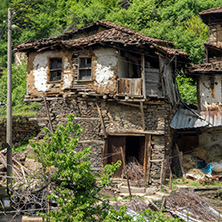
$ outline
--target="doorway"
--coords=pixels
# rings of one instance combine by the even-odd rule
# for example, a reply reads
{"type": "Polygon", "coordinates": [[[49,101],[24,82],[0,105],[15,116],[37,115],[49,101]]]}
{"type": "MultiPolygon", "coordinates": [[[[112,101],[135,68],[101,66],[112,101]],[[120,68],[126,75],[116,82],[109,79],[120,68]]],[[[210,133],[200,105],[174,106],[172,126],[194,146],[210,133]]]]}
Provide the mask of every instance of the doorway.
{"type": "MultiPolygon", "coordinates": [[[[125,161],[127,165],[134,158],[143,166],[144,166],[144,162],[145,142],[145,136],[139,136],[141,135],[137,136],[108,136],[107,141],[107,153],[104,154],[105,158],[107,155],[107,159],[106,163],[110,164],[120,160],[123,162],[122,160],[122,155],[125,161]],[[121,146],[123,151],[123,156],[121,152],[121,151],[121,146]]],[[[119,169],[118,169],[114,175],[114,177],[121,177],[123,169],[123,163],[119,169]]]]}

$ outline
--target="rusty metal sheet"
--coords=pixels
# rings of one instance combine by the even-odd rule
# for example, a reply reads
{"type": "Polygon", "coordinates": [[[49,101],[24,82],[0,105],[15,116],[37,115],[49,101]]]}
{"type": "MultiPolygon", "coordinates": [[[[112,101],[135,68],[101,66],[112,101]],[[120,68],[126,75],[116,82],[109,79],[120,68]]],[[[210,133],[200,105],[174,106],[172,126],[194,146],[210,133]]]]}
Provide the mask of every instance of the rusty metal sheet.
{"type": "Polygon", "coordinates": [[[203,127],[213,127],[222,126],[222,111],[202,111],[199,113],[195,110],[192,111],[187,109],[181,108],[180,107],[174,116],[170,124],[170,127],[174,129],[187,129],[203,127]],[[196,112],[198,115],[196,115],[192,112],[196,112]],[[200,117],[198,117],[199,114],[200,117]]]}

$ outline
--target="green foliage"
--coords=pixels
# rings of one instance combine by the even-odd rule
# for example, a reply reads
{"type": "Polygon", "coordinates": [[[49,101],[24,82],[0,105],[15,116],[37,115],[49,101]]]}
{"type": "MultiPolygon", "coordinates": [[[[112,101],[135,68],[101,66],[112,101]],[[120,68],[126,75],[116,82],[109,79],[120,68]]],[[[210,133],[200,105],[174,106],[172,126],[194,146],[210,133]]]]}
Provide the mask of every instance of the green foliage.
{"type": "Polygon", "coordinates": [[[149,221],[150,222],[158,222],[156,221],[161,222],[180,222],[184,221],[179,218],[166,218],[163,213],[159,212],[151,211],[153,210],[149,209],[145,211],[141,214],[144,218],[145,216],[149,221]]]}
{"type": "Polygon", "coordinates": [[[196,84],[197,83],[193,83],[193,80],[190,78],[185,77],[184,74],[181,74],[177,76],[177,81],[179,89],[180,94],[183,101],[188,104],[193,104],[191,103],[197,104],[196,84]]]}
{"type": "MultiPolygon", "coordinates": [[[[27,104],[24,102],[24,98],[26,93],[26,64],[24,61],[22,64],[17,66],[17,68],[14,64],[12,67],[12,106],[13,112],[19,112],[27,110],[35,110],[39,108],[39,103],[27,104]]],[[[0,79],[0,101],[5,103],[6,105],[7,103],[7,70],[4,70],[3,73],[2,77],[0,79]]],[[[6,106],[2,106],[1,108],[0,106],[1,111],[1,115],[5,116],[6,112],[6,106]]]]}
{"type": "Polygon", "coordinates": [[[42,179],[47,182],[50,180],[54,188],[52,193],[49,198],[57,202],[60,208],[58,211],[52,211],[48,214],[44,216],[52,221],[103,221],[107,214],[110,207],[105,201],[100,206],[98,203],[98,193],[103,188],[111,184],[110,178],[121,164],[120,160],[113,165],[106,165],[104,168],[104,172],[100,174],[93,171],[89,159],[91,151],[90,147],[78,152],[75,149],[78,143],[80,133],[81,135],[82,130],[78,124],[76,125],[73,124],[73,115],[69,114],[66,126],[59,125],[54,134],[53,134],[46,128],[44,129],[46,134],[43,141],[30,144],[34,147],[34,152],[36,152],[38,157],[38,161],[42,164],[42,168],[44,172],[42,179]],[[48,169],[53,166],[56,171],[51,175],[48,169]],[[95,218],[96,215],[98,219],[95,218]]]}
{"type": "MultiPolygon", "coordinates": [[[[152,37],[160,38],[173,41],[176,48],[181,49],[187,53],[195,64],[202,63],[204,56],[204,50],[203,43],[208,39],[207,27],[200,19],[198,13],[201,11],[216,7],[221,6],[221,0],[145,0],[62,0],[55,1],[51,0],[2,0],[0,11],[0,67],[6,67],[7,47],[7,25],[2,22],[7,19],[7,8],[10,7],[17,12],[13,18],[13,23],[19,26],[20,30],[13,31],[13,44],[17,44],[28,40],[32,40],[44,38],[51,36],[56,36],[67,30],[73,29],[98,20],[109,20],[118,24],[141,32],[152,37]]],[[[196,97],[190,99],[190,95],[183,94],[185,101],[195,101],[196,97]]],[[[185,84],[189,85],[189,81],[185,84]]]]}
{"type": "Polygon", "coordinates": [[[164,214],[164,213],[152,211],[153,210],[149,209],[139,214],[133,216],[133,217],[126,214],[126,208],[127,207],[123,206],[118,210],[111,210],[109,215],[107,215],[106,220],[105,218],[104,222],[114,222],[118,221],[123,222],[135,222],[133,221],[142,222],[148,221],[151,222],[181,222],[184,221],[178,218],[167,218],[164,214]]]}

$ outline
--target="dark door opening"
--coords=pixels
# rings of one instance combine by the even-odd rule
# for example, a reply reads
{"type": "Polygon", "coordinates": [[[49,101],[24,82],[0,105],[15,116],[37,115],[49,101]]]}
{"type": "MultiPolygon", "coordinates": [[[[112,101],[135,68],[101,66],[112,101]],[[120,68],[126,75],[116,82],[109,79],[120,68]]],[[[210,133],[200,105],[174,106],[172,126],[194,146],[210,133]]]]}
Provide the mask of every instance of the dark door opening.
{"type": "MultiPolygon", "coordinates": [[[[125,159],[126,164],[133,160],[134,158],[143,166],[145,165],[144,161],[145,141],[145,137],[143,136],[109,136],[107,139],[107,153],[105,153],[104,157],[108,156],[106,163],[114,163],[118,160],[122,161],[121,146],[123,149],[123,155],[125,159]]],[[[115,177],[121,177],[123,169],[122,165],[117,171],[114,176],[115,177]]]]}

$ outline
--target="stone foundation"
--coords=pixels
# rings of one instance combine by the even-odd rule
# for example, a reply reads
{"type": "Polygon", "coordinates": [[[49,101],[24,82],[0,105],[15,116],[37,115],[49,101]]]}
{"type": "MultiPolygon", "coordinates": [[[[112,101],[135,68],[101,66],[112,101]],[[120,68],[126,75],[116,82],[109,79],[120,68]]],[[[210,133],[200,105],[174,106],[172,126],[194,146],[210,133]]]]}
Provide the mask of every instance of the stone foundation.
{"type": "MultiPolygon", "coordinates": [[[[135,132],[135,130],[141,132],[141,136],[145,136],[143,128],[142,116],[140,106],[136,107],[129,106],[124,104],[120,104],[116,102],[109,102],[97,100],[79,98],[71,99],[66,99],[58,98],[58,100],[47,101],[53,128],[55,130],[57,126],[61,124],[65,125],[68,113],[73,113],[75,117],[74,122],[75,124],[79,124],[83,128],[83,132],[80,137],[80,141],[76,149],[79,150],[88,147],[92,147],[92,154],[90,158],[94,168],[100,168],[103,164],[103,156],[105,149],[105,141],[103,133],[103,129],[96,104],[97,103],[101,112],[106,132],[108,135],[117,136],[121,133],[135,132]]],[[[167,159],[171,152],[172,136],[169,125],[174,113],[172,107],[166,103],[156,105],[150,104],[144,104],[145,131],[156,132],[156,131],[160,132],[160,135],[151,134],[151,160],[167,159]]],[[[151,164],[151,178],[150,183],[156,185],[160,184],[160,176],[161,162],[156,162],[151,164]]],[[[44,102],[41,102],[42,108],[37,114],[37,119],[41,127],[45,126],[49,127],[48,119],[44,102]]],[[[167,170],[168,163],[164,162],[164,170],[167,170]]],[[[39,138],[43,137],[44,134],[39,134],[39,138]]]]}
{"type": "MultiPolygon", "coordinates": [[[[28,138],[35,136],[39,133],[40,129],[39,125],[38,127],[38,122],[35,120],[30,121],[28,117],[16,116],[14,116],[12,120],[12,139],[13,145],[18,145],[28,138]]],[[[6,148],[6,118],[2,118],[4,119],[0,119],[0,148],[6,148]]]]}

